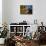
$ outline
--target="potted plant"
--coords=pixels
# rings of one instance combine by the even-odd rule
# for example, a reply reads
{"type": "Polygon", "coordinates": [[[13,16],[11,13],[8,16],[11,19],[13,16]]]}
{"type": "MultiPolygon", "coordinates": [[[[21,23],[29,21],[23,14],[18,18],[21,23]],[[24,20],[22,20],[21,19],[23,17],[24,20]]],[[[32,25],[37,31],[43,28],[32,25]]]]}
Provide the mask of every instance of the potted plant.
{"type": "Polygon", "coordinates": [[[3,31],[0,31],[0,44],[4,44],[4,41],[7,36],[8,31],[6,23],[3,25],[3,31]]]}

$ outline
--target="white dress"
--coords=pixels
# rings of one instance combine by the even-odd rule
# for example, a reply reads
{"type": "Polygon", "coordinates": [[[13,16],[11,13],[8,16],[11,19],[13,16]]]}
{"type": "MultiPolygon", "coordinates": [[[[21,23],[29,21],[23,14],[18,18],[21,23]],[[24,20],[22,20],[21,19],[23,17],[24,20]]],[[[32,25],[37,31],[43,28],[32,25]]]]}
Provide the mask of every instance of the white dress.
{"type": "Polygon", "coordinates": [[[27,27],[26,32],[26,36],[30,36],[30,34],[33,38],[34,36],[34,35],[37,30],[37,25],[35,24],[36,25],[31,25],[31,27],[27,27]]]}

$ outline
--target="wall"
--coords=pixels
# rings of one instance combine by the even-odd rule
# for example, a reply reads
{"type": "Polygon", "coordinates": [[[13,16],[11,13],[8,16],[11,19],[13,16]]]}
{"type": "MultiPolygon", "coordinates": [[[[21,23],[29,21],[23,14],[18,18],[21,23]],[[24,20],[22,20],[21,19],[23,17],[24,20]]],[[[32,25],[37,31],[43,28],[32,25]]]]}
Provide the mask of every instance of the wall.
{"type": "Polygon", "coordinates": [[[3,12],[4,10],[3,15],[3,21],[5,21],[10,24],[11,23],[15,22],[13,23],[18,22],[16,23],[21,22],[24,20],[26,20],[29,24],[34,23],[34,19],[37,19],[39,25],[41,21],[43,21],[45,26],[46,24],[46,7],[45,3],[46,5],[46,0],[27,0],[29,1],[25,0],[18,0],[20,1],[14,0],[5,0],[3,1],[4,5],[3,3],[4,7],[3,5],[4,9],[3,12]],[[20,5],[23,5],[21,4],[28,5],[32,5],[33,7],[33,14],[31,15],[21,15],[20,12],[20,5]]]}
{"type": "Polygon", "coordinates": [[[8,19],[7,15],[8,17],[7,12],[7,2],[6,1],[8,0],[2,0],[2,23],[7,22],[8,24],[8,20],[7,17],[8,19]]]}
{"type": "Polygon", "coordinates": [[[0,27],[2,27],[2,0],[0,0],[0,27]]]}

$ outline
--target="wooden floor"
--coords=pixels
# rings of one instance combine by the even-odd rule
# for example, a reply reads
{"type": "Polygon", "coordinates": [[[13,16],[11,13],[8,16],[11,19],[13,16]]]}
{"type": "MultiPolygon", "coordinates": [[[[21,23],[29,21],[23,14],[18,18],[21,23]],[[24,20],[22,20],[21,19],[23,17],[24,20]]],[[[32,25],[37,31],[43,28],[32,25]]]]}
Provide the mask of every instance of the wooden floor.
{"type": "MultiPolygon", "coordinates": [[[[38,44],[34,43],[33,44],[32,46],[39,46],[38,44]]],[[[40,45],[41,46],[46,46],[46,45],[40,45]]],[[[4,46],[5,45],[0,45],[0,46],[4,46]]]]}
{"type": "Polygon", "coordinates": [[[46,45],[38,45],[40,44],[36,41],[32,41],[32,46],[46,46],[46,45]]]}
{"type": "Polygon", "coordinates": [[[1,44],[0,44],[0,46],[5,46],[1,44]]]}
{"type": "Polygon", "coordinates": [[[46,46],[46,45],[39,45],[42,46],[46,46]]]}

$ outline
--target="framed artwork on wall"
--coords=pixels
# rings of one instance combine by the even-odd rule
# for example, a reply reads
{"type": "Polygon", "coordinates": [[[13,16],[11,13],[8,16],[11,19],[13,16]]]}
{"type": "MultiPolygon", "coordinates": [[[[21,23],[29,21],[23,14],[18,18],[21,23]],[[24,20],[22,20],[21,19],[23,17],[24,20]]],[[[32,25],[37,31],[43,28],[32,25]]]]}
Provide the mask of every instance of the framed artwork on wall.
{"type": "Polygon", "coordinates": [[[32,8],[33,10],[32,6],[33,5],[20,5],[20,14],[32,14],[32,8]]]}

